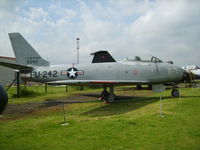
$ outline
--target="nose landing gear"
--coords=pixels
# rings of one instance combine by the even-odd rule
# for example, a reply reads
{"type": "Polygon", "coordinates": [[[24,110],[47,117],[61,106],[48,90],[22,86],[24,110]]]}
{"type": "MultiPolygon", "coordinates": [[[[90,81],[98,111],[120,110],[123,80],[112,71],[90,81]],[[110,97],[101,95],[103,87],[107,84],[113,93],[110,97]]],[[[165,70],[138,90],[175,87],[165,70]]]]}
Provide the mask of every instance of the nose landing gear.
{"type": "Polygon", "coordinates": [[[178,89],[175,89],[174,86],[171,92],[171,95],[174,97],[179,97],[180,93],[178,89]]]}

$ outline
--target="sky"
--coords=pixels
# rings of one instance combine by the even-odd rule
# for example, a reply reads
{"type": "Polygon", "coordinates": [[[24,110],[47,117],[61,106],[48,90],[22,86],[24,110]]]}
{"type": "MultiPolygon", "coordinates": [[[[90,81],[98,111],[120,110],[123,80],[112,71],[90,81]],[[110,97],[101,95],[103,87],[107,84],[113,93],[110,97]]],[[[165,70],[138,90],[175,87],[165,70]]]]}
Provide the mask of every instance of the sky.
{"type": "Polygon", "coordinates": [[[137,55],[149,54],[157,57],[165,61],[171,60],[175,64],[179,66],[194,64],[200,65],[200,0],[111,0],[0,0],[0,56],[15,57],[9,40],[8,33],[15,32],[21,33],[25,38],[42,57],[54,64],[65,64],[76,63],[76,51],[77,43],[76,39],[80,37],[80,63],[90,63],[92,59],[90,53],[101,50],[108,50],[113,57],[118,61],[128,57],[133,57],[137,55]]]}

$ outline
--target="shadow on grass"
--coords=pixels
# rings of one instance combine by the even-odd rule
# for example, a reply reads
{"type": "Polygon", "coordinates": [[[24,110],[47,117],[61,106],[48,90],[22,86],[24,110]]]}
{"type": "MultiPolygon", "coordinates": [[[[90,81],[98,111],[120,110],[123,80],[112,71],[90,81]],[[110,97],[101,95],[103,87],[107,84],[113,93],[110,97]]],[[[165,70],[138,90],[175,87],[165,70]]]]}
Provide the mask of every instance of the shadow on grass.
{"type": "MultiPolygon", "coordinates": [[[[146,98],[143,96],[118,96],[117,94],[116,99],[116,101],[123,101],[130,100],[134,100],[138,98],[146,98]]],[[[95,97],[97,100],[100,96],[100,94],[90,93],[86,93],[88,94],[80,94],[83,96],[91,97],[95,97]]]]}
{"type": "Polygon", "coordinates": [[[200,96],[181,96],[181,98],[200,98],[200,96]]]}
{"type": "MultiPolygon", "coordinates": [[[[149,97],[145,96],[116,96],[116,102],[108,104],[106,104],[97,108],[95,108],[81,114],[82,115],[101,116],[106,116],[117,115],[126,113],[130,111],[133,111],[150,104],[160,100],[159,96],[153,96],[149,97]]],[[[64,103],[69,103],[67,104],[74,103],[99,103],[99,101],[95,100],[88,100],[83,98],[83,99],[63,100],[46,100],[45,102],[41,102],[43,105],[38,106],[41,108],[50,107],[58,105],[62,105],[64,103]]],[[[99,94],[90,93],[88,94],[79,94],[82,96],[94,97],[98,100],[99,94]]],[[[162,100],[164,101],[172,98],[174,97],[168,96],[162,96],[162,100]]],[[[198,97],[200,96],[183,96],[180,98],[191,98],[198,97]]]]}
{"type": "MultiPolygon", "coordinates": [[[[82,115],[100,116],[107,116],[118,115],[123,114],[128,112],[133,111],[145,106],[158,101],[160,100],[160,96],[146,97],[139,96],[141,97],[125,96],[117,96],[117,99],[115,103],[107,104],[103,106],[96,108],[90,110],[81,114],[82,115]]],[[[174,97],[168,96],[162,96],[162,101],[169,100],[173,98],[174,100],[174,97]]],[[[184,96],[181,98],[196,98],[200,96],[198,96],[184,96]]]]}
{"type": "Polygon", "coordinates": [[[139,109],[140,108],[155,102],[159,100],[159,97],[137,97],[125,96],[121,96],[116,98],[118,99],[115,103],[107,104],[103,106],[99,107],[83,113],[80,115],[86,116],[84,115],[99,116],[109,116],[122,114],[139,109]]]}
{"type": "Polygon", "coordinates": [[[43,104],[38,107],[40,108],[46,108],[55,106],[60,105],[64,102],[61,101],[53,100],[47,100],[43,102],[40,102],[43,104]]]}
{"type": "Polygon", "coordinates": [[[95,103],[99,101],[89,100],[47,100],[43,102],[40,103],[44,104],[40,106],[40,108],[51,107],[58,105],[68,104],[77,103],[95,103]]]}

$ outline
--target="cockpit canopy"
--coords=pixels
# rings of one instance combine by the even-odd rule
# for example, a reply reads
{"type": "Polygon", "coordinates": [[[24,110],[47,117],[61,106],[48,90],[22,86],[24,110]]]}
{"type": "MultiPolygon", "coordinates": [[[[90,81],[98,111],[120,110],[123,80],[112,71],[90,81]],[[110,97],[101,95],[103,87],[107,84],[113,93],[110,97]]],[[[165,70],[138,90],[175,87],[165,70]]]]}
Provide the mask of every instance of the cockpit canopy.
{"type": "Polygon", "coordinates": [[[128,58],[128,57],[123,61],[134,61],[141,62],[139,61],[144,62],[157,62],[158,63],[163,62],[163,61],[156,57],[151,55],[145,55],[140,57],[138,56],[133,57],[135,58],[128,58]]]}

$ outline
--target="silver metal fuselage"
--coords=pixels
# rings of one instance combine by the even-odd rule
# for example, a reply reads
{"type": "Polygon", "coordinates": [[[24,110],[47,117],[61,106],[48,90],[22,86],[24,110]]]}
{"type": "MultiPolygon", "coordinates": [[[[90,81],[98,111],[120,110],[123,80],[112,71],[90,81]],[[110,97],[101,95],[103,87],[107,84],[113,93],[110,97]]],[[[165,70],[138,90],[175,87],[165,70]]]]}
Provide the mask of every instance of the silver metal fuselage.
{"type": "Polygon", "coordinates": [[[32,81],[40,82],[61,83],[65,83],[65,80],[68,84],[67,80],[74,82],[78,81],[82,82],[85,81],[86,83],[91,81],[92,82],[98,81],[99,82],[112,82],[120,84],[154,84],[161,83],[176,82],[182,80],[184,70],[183,69],[172,64],[161,62],[154,63],[154,62],[127,61],[126,61],[121,62],[105,63],[84,64],[62,65],[57,66],[43,67],[35,67],[33,72],[30,74],[21,74],[22,78],[28,79],[32,81]],[[76,68],[78,73],[76,77],[72,79],[67,75],[67,70],[70,68],[76,68]]]}

